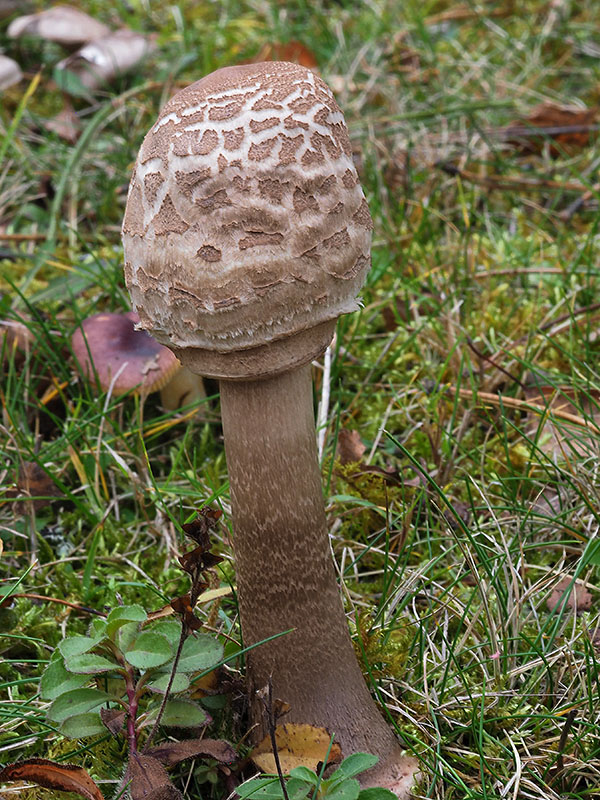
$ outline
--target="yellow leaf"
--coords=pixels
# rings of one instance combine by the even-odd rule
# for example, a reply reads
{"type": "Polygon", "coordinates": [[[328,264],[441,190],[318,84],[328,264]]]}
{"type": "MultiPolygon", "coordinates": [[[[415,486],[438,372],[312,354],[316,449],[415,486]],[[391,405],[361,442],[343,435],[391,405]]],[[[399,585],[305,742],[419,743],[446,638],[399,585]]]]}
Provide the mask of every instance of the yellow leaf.
{"type": "MultiPolygon", "coordinates": [[[[328,763],[342,760],[342,754],[340,746],[334,742],[330,749],[331,736],[325,728],[317,727],[306,724],[289,724],[277,726],[275,736],[281,767],[284,775],[297,766],[303,766],[316,770],[319,763],[327,759],[328,763]]],[[[263,772],[276,773],[275,759],[273,754],[270,736],[266,736],[257,746],[252,753],[251,757],[256,766],[263,772]]]]}

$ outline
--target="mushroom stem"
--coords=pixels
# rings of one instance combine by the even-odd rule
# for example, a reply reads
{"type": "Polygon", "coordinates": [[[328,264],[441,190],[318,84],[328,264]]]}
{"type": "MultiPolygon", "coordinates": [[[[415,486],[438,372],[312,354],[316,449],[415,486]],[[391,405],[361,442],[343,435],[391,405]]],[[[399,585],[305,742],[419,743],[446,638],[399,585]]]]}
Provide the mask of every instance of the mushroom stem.
{"type": "Polygon", "coordinates": [[[232,503],[236,570],[244,644],[249,646],[293,627],[292,632],[253,649],[248,656],[248,669],[251,723],[257,725],[258,736],[266,734],[261,703],[256,695],[272,675],[274,695],[292,706],[286,721],[325,726],[341,746],[344,755],[360,751],[379,755],[380,761],[365,781],[371,785],[385,785],[410,765],[411,781],[415,761],[401,756],[399,744],[381,716],[365,684],[350,637],[330,553],[315,432],[311,372],[308,365],[263,380],[221,381],[221,406],[232,503]]]}

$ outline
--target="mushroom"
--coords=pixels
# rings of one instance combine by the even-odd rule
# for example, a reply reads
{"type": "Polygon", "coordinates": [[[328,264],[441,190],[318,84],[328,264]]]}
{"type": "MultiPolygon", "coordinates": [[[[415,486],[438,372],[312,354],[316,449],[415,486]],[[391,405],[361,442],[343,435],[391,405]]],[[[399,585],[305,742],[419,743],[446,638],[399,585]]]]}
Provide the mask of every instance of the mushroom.
{"type": "Polygon", "coordinates": [[[122,313],[100,313],[85,319],[73,334],[71,344],[74,357],[90,381],[96,375],[100,388],[105,391],[112,387],[112,392],[118,395],[135,389],[145,396],[155,391],[161,391],[161,404],[169,411],[205,397],[202,379],[182,366],[170,350],[160,344],[145,331],[135,329],[140,319],[135,312],[122,313]]]}
{"type": "Polygon", "coordinates": [[[380,762],[367,776],[367,784],[392,786],[399,796],[408,796],[417,762],[405,756],[370,696],[355,655],[331,559],[316,442],[310,362],[322,354],[331,339],[339,315],[353,311],[370,264],[371,218],[355,169],[344,119],[327,85],[310,70],[291,63],[271,62],[224,68],[181,90],[168,102],[142,144],[131,181],[123,226],[126,284],[143,326],[194,372],[220,380],[221,409],[231,493],[236,571],[244,645],[253,645],[292,629],[288,634],[257,646],[247,656],[251,720],[258,738],[266,733],[259,692],[271,679],[275,696],[290,704],[289,721],[327,727],[346,754],[363,750],[379,756],[380,762]]]}

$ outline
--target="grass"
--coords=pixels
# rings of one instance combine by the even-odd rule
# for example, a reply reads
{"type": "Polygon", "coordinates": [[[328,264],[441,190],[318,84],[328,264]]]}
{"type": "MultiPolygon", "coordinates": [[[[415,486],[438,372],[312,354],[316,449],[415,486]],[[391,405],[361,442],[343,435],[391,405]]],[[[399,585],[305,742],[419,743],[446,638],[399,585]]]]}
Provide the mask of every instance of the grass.
{"type": "MultiPolygon", "coordinates": [[[[265,45],[300,40],[312,52],[345,111],[375,223],[373,263],[361,313],[340,320],[331,368],[323,470],[335,556],[344,577],[347,607],[361,661],[403,744],[422,760],[423,779],[417,795],[430,798],[586,798],[595,796],[600,775],[600,694],[597,531],[598,527],[598,191],[595,184],[600,152],[595,130],[587,142],[545,141],[528,154],[501,133],[540,103],[597,105],[599,78],[594,4],[412,2],[242,2],[165,5],[86,2],[78,4],[106,23],[158,34],[156,51],[147,62],[89,101],[72,97],[84,132],[72,146],[41,126],[63,103],[50,78],[61,48],[31,39],[14,43],[0,30],[0,44],[25,69],[26,79],[4,93],[0,120],[1,318],[23,317],[32,337],[26,354],[5,350],[2,361],[0,447],[1,596],[16,595],[0,607],[0,756],[4,762],[31,755],[77,761],[88,766],[109,794],[120,778],[125,753],[104,738],[81,745],[63,739],[48,726],[37,690],[40,673],[62,634],[85,632],[90,616],[32,594],[103,610],[123,599],[155,610],[187,587],[168,551],[174,542],[182,546],[180,527],[202,503],[217,502],[226,517],[217,548],[229,557],[219,576],[223,586],[233,581],[227,477],[215,397],[196,415],[163,412],[157,400],[100,395],[72,363],[69,337],[83,318],[100,310],[127,310],[119,232],[129,174],[142,138],[171,91],[218,67],[251,58],[265,45]],[[362,460],[381,472],[333,462],[341,430],[356,430],[367,448],[362,460]],[[563,596],[548,602],[563,577],[575,591],[576,609],[563,596]],[[29,490],[48,502],[21,499],[34,464],[40,469],[29,490]]],[[[239,639],[234,595],[201,610],[220,634],[239,639]]],[[[199,767],[179,782],[189,796],[222,796],[199,767]]],[[[235,739],[240,733],[231,704],[216,715],[216,734],[235,739]]],[[[323,370],[315,369],[317,400],[323,396],[323,370]]],[[[23,797],[46,796],[32,788],[23,797]]]]}

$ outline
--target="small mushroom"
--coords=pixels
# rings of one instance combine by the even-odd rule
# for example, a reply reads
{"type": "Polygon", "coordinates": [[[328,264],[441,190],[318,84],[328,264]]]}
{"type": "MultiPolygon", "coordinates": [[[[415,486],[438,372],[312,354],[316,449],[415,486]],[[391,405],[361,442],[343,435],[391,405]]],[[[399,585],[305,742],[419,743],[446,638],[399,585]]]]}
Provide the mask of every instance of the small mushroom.
{"type": "Polygon", "coordinates": [[[0,53],[0,91],[4,90],[17,83],[19,83],[22,78],[22,71],[18,63],[12,59],[0,53]]]}
{"type": "Polygon", "coordinates": [[[15,313],[15,319],[4,319],[0,320],[0,365],[3,365],[13,354],[19,361],[32,349],[35,339],[27,319],[15,313]]]}
{"type": "Polygon", "coordinates": [[[345,755],[362,750],[379,755],[380,763],[366,775],[366,784],[390,786],[401,798],[409,795],[417,762],[405,756],[368,692],[352,644],[331,558],[316,444],[310,361],[321,355],[331,339],[338,316],[357,309],[356,297],[370,266],[371,217],[357,176],[344,119],[327,85],[308,69],[283,61],[224,68],[177,93],[166,105],[142,144],[132,177],[123,226],[126,283],[143,326],[194,372],[220,380],[221,406],[232,503],[236,571],[244,644],[253,645],[291,629],[290,633],[256,647],[247,656],[251,720],[256,738],[266,733],[262,704],[257,694],[272,678],[274,695],[291,706],[287,721],[328,727],[345,755]]]}
{"type": "Polygon", "coordinates": [[[108,27],[77,8],[66,5],[58,5],[33,14],[15,18],[8,27],[7,34],[10,38],[18,38],[22,36],[34,36],[66,46],[76,46],[107,35],[110,31],[108,27]]]}
{"type": "Polygon", "coordinates": [[[139,33],[125,28],[117,31],[109,33],[86,44],[79,50],[61,61],[57,65],[57,71],[67,71],[75,74],[84,87],[91,91],[98,89],[116,78],[132,70],[150,53],[156,48],[153,40],[139,33]]]}
{"type": "Polygon", "coordinates": [[[161,391],[161,404],[170,411],[205,397],[202,379],[182,366],[169,349],[161,345],[147,333],[135,328],[140,319],[135,312],[122,313],[100,313],[85,319],[73,334],[71,344],[74,357],[90,381],[97,377],[100,388],[106,392],[112,385],[112,392],[117,395],[134,390],[145,396],[155,391],[161,391]]]}

